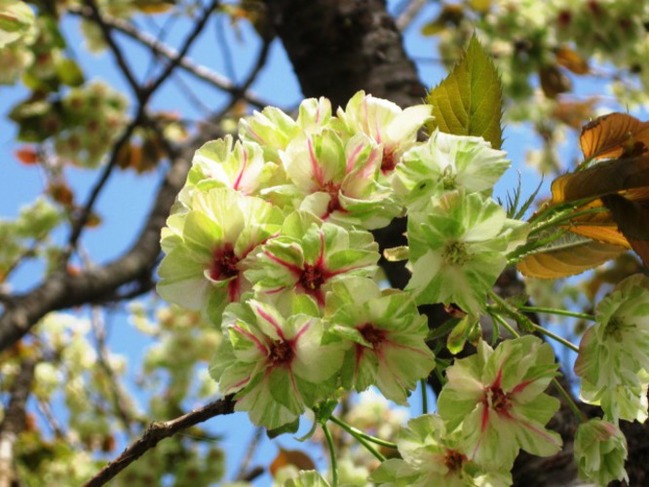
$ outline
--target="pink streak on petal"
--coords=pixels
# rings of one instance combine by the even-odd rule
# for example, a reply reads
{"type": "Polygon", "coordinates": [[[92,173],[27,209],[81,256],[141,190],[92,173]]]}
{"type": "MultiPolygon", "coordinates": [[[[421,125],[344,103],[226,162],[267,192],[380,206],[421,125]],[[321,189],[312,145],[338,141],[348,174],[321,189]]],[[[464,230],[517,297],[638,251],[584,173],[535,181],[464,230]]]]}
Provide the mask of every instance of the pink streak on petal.
{"type": "Polygon", "coordinates": [[[244,148],[242,148],[243,155],[243,159],[241,167],[234,183],[234,189],[236,190],[240,190],[239,186],[245,170],[247,169],[248,157],[248,151],[244,148]]]}
{"type": "Polygon", "coordinates": [[[536,381],[531,381],[527,380],[529,381],[524,381],[519,384],[513,388],[510,394],[515,394],[523,391],[527,386],[531,384],[536,381]]]}
{"type": "Polygon", "coordinates": [[[347,158],[346,169],[346,173],[350,173],[352,169],[353,169],[357,159],[358,155],[361,151],[362,150],[362,146],[359,142],[350,155],[347,158]]]}
{"type": "Polygon", "coordinates": [[[268,258],[277,263],[287,268],[291,272],[299,276],[302,274],[303,269],[294,264],[283,260],[266,250],[262,251],[268,258]]]}
{"type": "Polygon", "coordinates": [[[305,324],[297,333],[293,339],[291,340],[292,344],[292,345],[299,340],[300,337],[305,333],[306,333],[311,326],[312,322],[311,320],[308,320],[305,324]]]}
{"type": "Polygon", "coordinates": [[[314,177],[316,181],[321,187],[325,184],[324,180],[324,176],[314,151],[313,144],[311,137],[308,137],[307,142],[312,172],[314,177]]]}
{"type": "Polygon", "coordinates": [[[268,355],[268,351],[266,346],[261,342],[259,340],[255,335],[242,328],[238,325],[232,327],[239,333],[245,336],[254,343],[257,349],[264,355],[268,355]]]}
{"type": "Polygon", "coordinates": [[[501,388],[502,375],[503,371],[504,364],[502,364],[498,370],[497,374],[495,379],[491,386],[493,388],[501,388]]]}
{"type": "Polygon", "coordinates": [[[272,316],[265,311],[259,306],[255,306],[257,313],[272,326],[275,330],[278,336],[284,341],[286,341],[283,331],[280,326],[275,320],[272,316]]]}
{"type": "Polygon", "coordinates": [[[324,274],[326,273],[326,269],[324,267],[324,261],[325,243],[324,234],[322,230],[320,228],[319,232],[320,246],[320,250],[319,255],[315,264],[315,266],[320,268],[322,273],[324,274]]]}

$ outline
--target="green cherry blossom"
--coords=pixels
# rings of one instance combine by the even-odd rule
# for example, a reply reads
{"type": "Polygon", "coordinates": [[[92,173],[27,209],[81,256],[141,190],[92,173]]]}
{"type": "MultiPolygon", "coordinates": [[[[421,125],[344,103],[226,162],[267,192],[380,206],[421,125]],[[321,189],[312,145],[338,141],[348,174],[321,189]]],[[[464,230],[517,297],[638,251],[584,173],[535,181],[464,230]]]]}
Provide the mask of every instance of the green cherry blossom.
{"type": "Polygon", "coordinates": [[[294,187],[296,200],[300,202],[299,208],[313,213],[323,220],[339,224],[348,228],[354,226],[370,229],[380,228],[389,224],[392,219],[402,211],[401,207],[393,200],[391,188],[378,183],[376,179],[381,162],[380,147],[367,136],[361,133],[354,135],[350,140],[343,140],[334,130],[326,129],[316,134],[308,134],[295,138],[280,155],[287,175],[294,187]]]}
{"type": "Polygon", "coordinates": [[[436,415],[431,414],[418,417],[409,421],[407,427],[399,434],[398,447],[402,459],[392,459],[385,462],[373,473],[371,479],[379,485],[386,485],[422,487],[434,486],[459,487],[488,485],[492,487],[506,487],[512,484],[511,474],[507,470],[486,472],[475,463],[469,459],[463,447],[459,432],[448,435],[443,419],[436,415]]]}
{"type": "Polygon", "coordinates": [[[396,177],[393,181],[396,192],[402,195],[409,209],[416,209],[427,203],[431,196],[439,196],[446,192],[462,188],[468,193],[477,192],[489,192],[510,164],[504,151],[492,149],[490,144],[480,137],[462,136],[447,134],[436,130],[426,143],[411,148],[402,156],[402,163],[397,166],[396,177]]]}
{"type": "Polygon", "coordinates": [[[408,294],[397,290],[382,290],[370,278],[349,278],[333,284],[327,298],[326,313],[332,332],[351,344],[341,370],[343,387],[362,391],[375,384],[385,397],[400,404],[406,404],[408,395],[417,386],[417,381],[427,377],[435,365],[434,355],[424,341],[428,333],[427,318],[419,314],[414,302],[408,294]]]}
{"type": "Polygon", "coordinates": [[[307,471],[300,471],[296,477],[288,479],[282,484],[282,487],[330,487],[330,485],[318,472],[313,470],[307,471]]]}
{"type": "Polygon", "coordinates": [[[618,426],[612,423],[598,419],[591,419],[590,421],[580,424],[575,435],[574,453],[580,476],[583,480],[595,481],[600,486],[606,486],[614,480],[629,481],[624,465],[627,455],[627,441],[618,426]]]}
{"type": "Polygon", "coordinates": [[[321,221],[308,212],[295,212],[287,217],[278,236],[267,241],[253,256],[250,263],[250,269],[245,272],[246,278],[253,283],[256,292],[265,294],[269,299],[280,301],[296,293],[309,295],[323,308],[326,294],[331,283],[351,275],[370,277],[374,275],[377,269],[376,264],[379,258],[378,247],[371,234],[365,231],[347,230],[337,225],[321,221]]]}
{"type": "Polygon", "coordinates": [[[636,274],[625,279],[617,285],[613,292],[601,301],[596,308],[596,324],[587,330],[581,340],[578,357],[575,364],[575,372],[582,380],[581,397],[588,402],[601,405],[608,418],[615,421],[619,419],[644,421],[647,417],[647,405],[646,394],[649,381],[649,278],[640,274],[636,274]]]}
{"type": "Polygon", "coordinates": [[[280,163],[279,151],[284,150],[292,140],[301,133],[317,133],[328,124],[331,118],[331,102],[327,99],[322,97],[318,99],[312,98],[303,100],[300,105],[298,118],[295,120],[278,108],[272,107],[266,107],[260,112],[256,112],[251,116],[243,118],[239,121],[239,135],[242,140],[258,143],[262,146],[265,160],[280,163]]]}
{"type": "Polygon", "coordinates": [[[261,189],[275,183],[276,178],[282,178],[283,174],[280,167],[276,164],[265,161],[262,147],[253,142],[243,141],[234,141],[233,137],[228,134],[224,138],[208,142],[196,151],[185,187],[178,198],[188,207],[192,189],[196,187],[205,190],[215,187],[227,187],[240,192],[245,195],[259,196],[261,189]]]}
{"type": "Polygon", "coordinates": [[[408,149],[417,143],[417,133],[424,123],[431,118],[432,107],[428,105],[418,105],[402,109],[393,102],[367,94],[363,91],[358,91],[349,101],[344,109],[340,108],[337,111],[337,120],[331,123],[341,132],[345,131],[351,135],[359,133],[364,133],[382,147],[381,172],[383,176],[390,177],[400,161],[402,154],[408,149]]]}
{"type": "Polygon", "coordinates": [[[317,315],[318,309],[314,302],[306,296],[296,296],[293,305],[293,309],[284,316],[272,305],[251,299],[243,303],[232,303],[224,311],[222,327],[225,338],[210,369],[211,376],[219,382],[220,390],[223,394],[236,393],[236,411],[247,411],[252,422],[270,429],[275,429],[294,421],[309,407],[332,392],[335,386],[335,375],[341,367],[343,349],[339,344],[322,344],[322,337],[325,330],[323,322],[317,315]]]}
{"type": "Polygon", "coordinates": [[[525,241],[528,224],[507,218],[505,210],[494,201],[476,193],[466,194],[462,191],[454,191],[437,198],[429,199],[428,205],[420,211],[411,213],[408,220],[409,266],[413,274],[406,289],[412,291],[418,304],[444,303],[449,304],[454,303],[468,313],[477,314],[483,305],[487,294],[506,265],[508,252],[525,241]]]}
{"type": "Polygon", "coordinates": [[[520,449],[539,456],[551,456],[560,450],[562,442],[560,436],[544,427],[559,407],[559,401],[543,392],[557,372],[558,365],[554,361],[554,353],[551,347],[532,335],[501,342],[494,351],[485,341],[479,341],[477,354],[456,361],[446,372],[448,380],[439,397],[438,410],[449,432],[461,427],[464,445],[469,457],[484,468],[495,469],[510,469],[520,449]]]}
{"type": "Polygon", "coordinates": [[[171,216],[168,221],[169,228],[164,232],[161,245],[166,254],[161,263],[158,272],[160,279],[156,290],[164,299],[190,309],[203,310],[214,323],[220,323],[220,315],[227,303],[239,300],[243,292],[251,288],[243,273],[248,267],[246,257],[262,243],[279,230],[282,219],[281,212],[268,203],[258,198],[244,196],[240,193],[226,188],[217,188],[206,191],[195,191],[190,202],[191,210],[171,216]]]}

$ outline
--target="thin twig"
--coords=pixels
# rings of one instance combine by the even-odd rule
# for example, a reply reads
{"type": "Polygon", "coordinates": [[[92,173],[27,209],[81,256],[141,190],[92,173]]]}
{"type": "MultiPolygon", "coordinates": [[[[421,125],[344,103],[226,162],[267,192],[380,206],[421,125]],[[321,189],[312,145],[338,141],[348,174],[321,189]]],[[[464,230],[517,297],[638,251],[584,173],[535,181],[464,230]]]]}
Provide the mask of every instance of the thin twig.
{"type": "MultiPolygon", "coordinates": [[[[146,47],[153,53],[168,59],[173,59],[177,57],[177,51],[161,42],[149,34],[138,29],[133,25],[125,21],[118,19],[104,17],[104,23],[146,47]]],[[[218,73],[210,70],[204,66],[199,64],[187,57],[183,57],[179,63],[179,67],[201,80],[218,89],[234,94],[239,93],[239,88],[234,82],[218,73]]],[[[242,96],[248,103],[257,108],[262,108],[270,103],[251,92],[246,91],[242,96]]],[[[68,12],[82,17],[87,19],[92,18],[89,9],[81,7],[69,7],[68,12]]]]}
{"type": "Polygon", "coordinates": [[[397,28],[401,31],[404,31],[411,23],[416,17],[426,4],[427,0],[412,0],[407,6],[404,11],[400,14],[396,21],[397,28]]]}
{"type": "Polygon", "coordinates": [[[114,370],[110,363],[108,351],[106,344],[106,335],[105,324],[99,308],[94,306],[91,311],[91,325],[95,339],[98,364],[105,374],[108,380],[111,398],[115,412],[123,427],[129,434],[133,432],[133,424],[136,419],[130,410],[128,397],[118,381],[114,370]]]}
{"type": "Polygon", "coordinates": [[[137,98],[139,98],[141,94],[141,87],[119,46],[116,42],[112,35],[111,26],[105,21],[94,0],[85,0],[85,4],[90,11],[90,16],[100,29],[106,42],[113,53],[115,59],[137,98]]]}
{"type": "Polygon", "coordinates": [[[252,460],[262,438],[264,428],[259,427],[255,430],[254,434],[249,443],[243,458],[240,464],[239,471],[235,478],[235,481],[243,481],[244,479],[248,479],[251,471],[256,471],[256,467],[249,471],[249,467],[252,460]]]}
{"type": "Polygon", "coordinates": [[[251,71],[242,84],[237,89],[232,92],[232,96],[228,104],[224,107],[215,115],[214,119],[219,120],[224,116],[242,99],[249,88],[256,79],[259,73],[266,64],[270,48],[271,41],[268,39],[264,39],[262,47],[257,58],[257,60],[251,71]]]}
{"type": "Polygon", "coordinates": [[[177,54],[171,58],[170,62],[156,80],[146,86],[145,94],[149,96],[153,94],[179,65],[207,23],[211,13],[215,10],[219,3],[218,0],[212,0],[209,5],[205,7],[198,19],[195,23],[193,28],[186,38],[177,54]]]}
{"type": "Polygon", "coordinates": [[[217,416],[230,414],[234,412],[234,402],[231,396],[227,396],[198,409],[172,420],[163,422],[152,422],[142,436],[128,447],[121,455],[107,465],[92,478],[85,483],[83,487],[96,487],[103,486],[120,472],[140,457],[150,449],[154,448],[161,440],[172,436],[178,432],[217,416]]]}

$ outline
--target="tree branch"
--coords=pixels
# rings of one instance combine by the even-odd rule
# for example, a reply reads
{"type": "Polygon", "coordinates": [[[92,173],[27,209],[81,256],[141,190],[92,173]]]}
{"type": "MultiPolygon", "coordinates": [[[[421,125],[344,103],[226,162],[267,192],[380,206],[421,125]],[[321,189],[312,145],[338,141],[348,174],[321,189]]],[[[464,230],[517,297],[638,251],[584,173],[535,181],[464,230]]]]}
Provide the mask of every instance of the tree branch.
{"type": "Polygon", "coordinates": [[[177,433],[182,430],[200,423],[217,416],[230,414],[234,412],[234,402],[231,395],[213,402],[201,408],[169,421],[151,423],[142,436],[132,444],[117,458],[106,466],[96,475],[84,484],[84,487],[98,487],[105,484],[125,468],[136,460],[149,450],[155,447],[160,441],[177,433]]]}
{"type": "Polygon", "coordinates": [[[121,257],[104,265],[85,270],[77,275],[68,274],[65,270],[59,270],[48,276],[42,284],[27,293],[13,297],[0,318],[0,351],[8,348],[22,338],[47,312],[103,301],[123,286],[149,277],[154,267],[160,251],[160,231],[163,226],[177,194],[184,183],[195,148],[204,140],[202,136],[197,140],[192,140],[185,147],[179,157],[175,159],[158,190],[154,204],[150,212],[145,225],[132,247],[121,257]]]}
{"type": "MultiPolygon", "coordinates": [[[[108,25],[151,50],[154,55],[164,57],[170,60],[177,58],[177,51],[161,42],[157,39],[147,33],[140,30],[128,22],[118,19],[104,17],[103,22],[108,25]]],[[[232,81],[218,73],[214,72],[186,57],[179,60],[178,66],[192,75],[216,88],[230,93],[234,95],[238,95],[240,88],[232,81]]],[[[257,108],[262,108],[270,103],[261,98],[253,92],[247,91],[241,95],[248,103],[257,108]]],[[[87,19],[91,18],[91,14],[89,8],[79,7],[69,7],[69,12],[87,19]]]]}

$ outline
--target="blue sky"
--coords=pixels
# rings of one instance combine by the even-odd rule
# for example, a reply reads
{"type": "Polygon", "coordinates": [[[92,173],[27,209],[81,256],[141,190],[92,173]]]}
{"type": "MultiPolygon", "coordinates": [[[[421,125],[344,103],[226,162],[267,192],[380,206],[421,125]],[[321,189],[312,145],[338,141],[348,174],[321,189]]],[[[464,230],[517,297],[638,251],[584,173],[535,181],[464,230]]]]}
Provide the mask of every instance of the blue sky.
{"type": "MultiPolygon", "coordinates": [[[[116,172],[98,202],[97,209],[104,222],[99,228],[85,231],[82,244],[97,263],[105,262],[118,256],[131,245],[137,229],[143,223],[159,179],[158,172],[138,177],[131,172],[116,172]]],[[[3,171],[0,180],[0,218],[14,218],[21,206],[34,200],[43,191],[44,179],[38,167],[19,165],[13,156],[16,149],[15,128],[5,121],[5,115],[12,106],[27,94],[22,88],[2,86],[0,90],[0,162],[3,171]]],[[[275,41],[266,67],[252,89],[262,97],[282,107],[291,108],[301,100],[299,86],[280,43],[275,41]]],[[[515,166],[497,186],[496,195],[502,197],[517,184],[517,169],[523,174],[523,194],[528,194],[538,185],[538,175],[522,165],[526,149],[539,145],[537,138],[525,127],[512,126],[506,128],[504,148],[515,166]]],[[[129,92],[126,84],[116,76],[113,60],[109,54],[89,55],[79,48],[83,43],[76,18],[64,23],[64,32],[85,71],[94,77],[103,79],[125,93],[129,92]]],[[[111,342],[114,352],[129,356],[130,389],[138,395],[134,375],[139,369],[143,350],[150,345],[150,340],[133,331],[123,313],[117,313],[113,319],[111,342]]],[[[225,436],[230,474],[235,471],[253,431],[245,415],[237,414],[224,421],[217,418],[209,424],[217,432],[225,436]]],[[[228,40],[233,49],[234,67],[238,81],[244,79],[255,59],[259,43],[247,23],[241,22],[238,38],[228,29],[228,40]]],[[[203,115],[181,94],[177,85],[169,83],[154,98],[153,107],[182,113],[185,118],[199,118],[203,115]]],[[[431,38],[421,38],[417,34],[423,21],[430,18],[433,6],[428,6],[406,32],[406,49],[416,58],[436,57],[436,49],[431,38]]],[[[211,60],[214,70],[224,72],[225,61],[220,50],[215,48],[215,27],[211,26],[189,55],[194,58],[211,60]]],[[[69,168],[66,173],[79,201],[83,202],[96,177],[95,173],[81,169],[69,168]]],[[[27,290],[41,277],[42,267],[30,264],[18,271],[10,283],[15,290],[27,290]]],[[[205,100],[215,112],[228,98],[202,83],[189,81],[195,96],[205,100]]],[[[435,85],[446,73],[437,63],[421,62],[418,66],[423,81],[430,86],[435,85]]],[[[145,54],[138,46],[126,43],[128,56],[140,74],[148,69],[145,54]]],[[[267,463],[276,454],[276,447],[266,440],[257,455],[267,463]]],[[[183,37],[183,28],[173,30],[167,42],[172,43],[183,37]]],[[[286,436],[278,441],[286,448],[300,448],[286,436]]],[[[417,392],[413,397],[413,409],[420,412],[420,400],[417,392]]],[[[268,477],[261,477],[255,485],[268,485],[268,477]]],[[[63,239],[68,235],[64,230],[57,234],[63,239]]]]}

